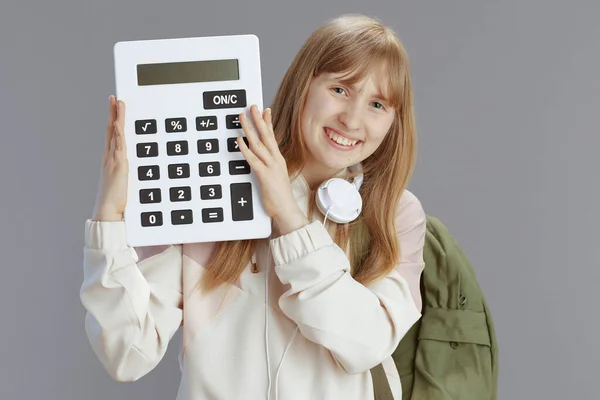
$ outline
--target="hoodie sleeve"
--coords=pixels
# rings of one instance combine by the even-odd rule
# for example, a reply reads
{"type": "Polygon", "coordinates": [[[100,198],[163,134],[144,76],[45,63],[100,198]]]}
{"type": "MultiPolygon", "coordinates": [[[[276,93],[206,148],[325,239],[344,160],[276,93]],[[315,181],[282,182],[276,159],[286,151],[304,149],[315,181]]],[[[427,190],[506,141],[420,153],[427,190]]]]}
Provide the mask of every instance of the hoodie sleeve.
{"type": "Polygon", "coordinates": [[[321,222],[317,220],[299,229],[271,241],[276,273],[283,284],[289,284],[289,289],[280,297],[279,304],[282,311],[298,324],[300,332],[308,339],[325,347],[348,373],[361,373],[379,364],[394,351],[405,334],[420,317],[421,298],[419,280],[424,267],[423,252],[426,224],[425,214],[418,199],[407,190],[402,197],[396,215],[396,227],[400,245],[401,257],[394,270],[384,278],[367,287],[355,281],[351,275],[349,261],[345,253],[333,240],[321,222]]]}
{"type": "Polygon", "coordinates": [[[118,381],[135,381],[151,371],[160,361],[166,352],[168,344],[182,323],[182,261],[181,246],[155,246],[136,249],[127,246],[124,222],[93,221],[87,219],[85,227],[85,239],[83,268],[84,276],[80,291],[80,299],[86,311],[85,330],[93,351],[112,378],[118,381]]]}

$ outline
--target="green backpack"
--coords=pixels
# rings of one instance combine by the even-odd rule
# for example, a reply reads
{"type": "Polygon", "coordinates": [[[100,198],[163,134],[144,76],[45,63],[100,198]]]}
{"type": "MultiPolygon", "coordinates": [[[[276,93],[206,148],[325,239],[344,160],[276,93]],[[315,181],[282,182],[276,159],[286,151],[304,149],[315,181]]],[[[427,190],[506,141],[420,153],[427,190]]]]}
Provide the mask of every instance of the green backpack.
{"type": "MultiPolygon", "coordinates": [[[[468,259],[444,224],[436,217],[428,216],[424,252],[425,267],[421,281],[421,290],[423,302],[422,318],[411,328],[402,340],[393,355],[403,388],[403,400],[497,400],[498,346],[493,322],[487,302],[477,281],[475,273],[468,259]]],[[[376,400],[394,400],[381,364],[372,369],[376,400]]]]}

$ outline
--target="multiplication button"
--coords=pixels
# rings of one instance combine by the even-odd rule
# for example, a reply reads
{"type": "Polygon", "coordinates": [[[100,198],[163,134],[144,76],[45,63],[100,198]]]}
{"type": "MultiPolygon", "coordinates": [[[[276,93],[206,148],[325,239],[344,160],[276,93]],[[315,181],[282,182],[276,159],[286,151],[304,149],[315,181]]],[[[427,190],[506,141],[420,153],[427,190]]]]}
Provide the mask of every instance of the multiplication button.
{"type": "Polygon", "coordinates": [[[206,209],[202,209],[202,218],[203,222],[207,223],[218,222],[222,222],[223,220],[223,209],[221,208],[204,208],[206,209]]]}
{"type": "Polygon", "coordinates": [[[155,212],[142,212],[141,215],[141,224],[143,227],[156,226],[162,226],[163,223],[162,212],[158,211],[153,211],[155,212]]]}
{"type": "Polygon", "coordinates": [[[186,209],[184,210],[175,210],[171,211],[171,223],[174,225],[179,225],[192,224],[193,222],[193,217],[192,210],[190,209],[186,209]]]}
{"type": "Polygon", "coordinates": [[[217,121],[217,117],[215,116],[200,116],[196,117],[196,127],[197,131],[201,131],[216,130],[218,126],[217,121]]]}
{"type": "Polygon", "coordinates": [[[147,119],[143,120],[136,120],[135,123],[135,128],[136,134],[141,134],[139,135],[148,134],[156,134],[157,132],[157,124],[155,119],[147,119]]]}
{"type": "MultiPolygon", "coordinates": [[[[240,152],[240,150],[237,141],[237,137],[230,137],[228,138],[227,139],[227,143],[228,151],[231,152],[240,152]]],[[[243,140],[248,148],[249,147],[249,143],[247,137],[243,136],[243,140]]]]}
{"type": "Polygon", "coordinates": [[[234,221],[253,220],[253,211],[252,192],[251,183],[248,182],[244,183],[234,183],[230,185],[231,202],[232,210],[232,218],[234,221]]]}

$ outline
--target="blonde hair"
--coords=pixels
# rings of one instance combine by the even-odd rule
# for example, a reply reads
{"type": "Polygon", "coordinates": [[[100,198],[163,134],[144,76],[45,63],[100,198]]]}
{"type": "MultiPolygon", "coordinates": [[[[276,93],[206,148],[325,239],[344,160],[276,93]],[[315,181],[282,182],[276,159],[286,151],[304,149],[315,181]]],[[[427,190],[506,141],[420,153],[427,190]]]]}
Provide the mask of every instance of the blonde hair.
{"type": "MultiPolygon", "coordinates": [[[[400,250],[395,227],[395,211],[413,170],[416,156],[416,138],[409,61],[404,47],[393,31],[383,25],[379,20],[360,14],[346,14],[330,20],[312,34],[304,44],[288,69],[271,105],[274,131],[281,152],[286,162],[290,177],[295,177],[302,169],[307,151],[300,132],[300,122],[308,89],[312,78],[322,73],[348,73],[345,78],[347,84],[359,81],[375,67],[384,66],[388,80],[387,95],[390,105],[394,107],[395,117],[390,129],[383,141],[374,153],[362,162],[364,178],[360,191],[363,201],[363,210],[359,218],[348,224],[336,226],[334,240],[338,246],[348,251],[354,279],[366,286],[386,275],[393,269],[400,257],[400,250]]],[[[250,261],[258,240],[222,241],[216,245],[215,252],[206,266],[201,284],[204,291],[208,291],[226,282],[234,284],[250,261]]],[[[308,218],[312,218],[315,208],[314,193],[311,189],[308,218]]]]}

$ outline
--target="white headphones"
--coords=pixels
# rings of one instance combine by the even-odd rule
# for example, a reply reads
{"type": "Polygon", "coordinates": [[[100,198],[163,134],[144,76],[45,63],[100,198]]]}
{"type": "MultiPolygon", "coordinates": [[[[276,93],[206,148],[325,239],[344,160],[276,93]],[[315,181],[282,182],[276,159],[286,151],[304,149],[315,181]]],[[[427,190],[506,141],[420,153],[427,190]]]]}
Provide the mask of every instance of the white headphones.
{"type": "Polygon", "coordinates": [[[340,178],[332,178],[322,183],[319,187],[316,194],[316,204],[319,210],[325,215],[326,219],[329,218],[335,222],[342,224],[350,222],[356,219],[360,214],[362,210],[362,199],[359,190],[363,181],[363,175],[360,163],[349,167],[350,172],[360,172],[351,183],[344,179],[340,178]]]}

